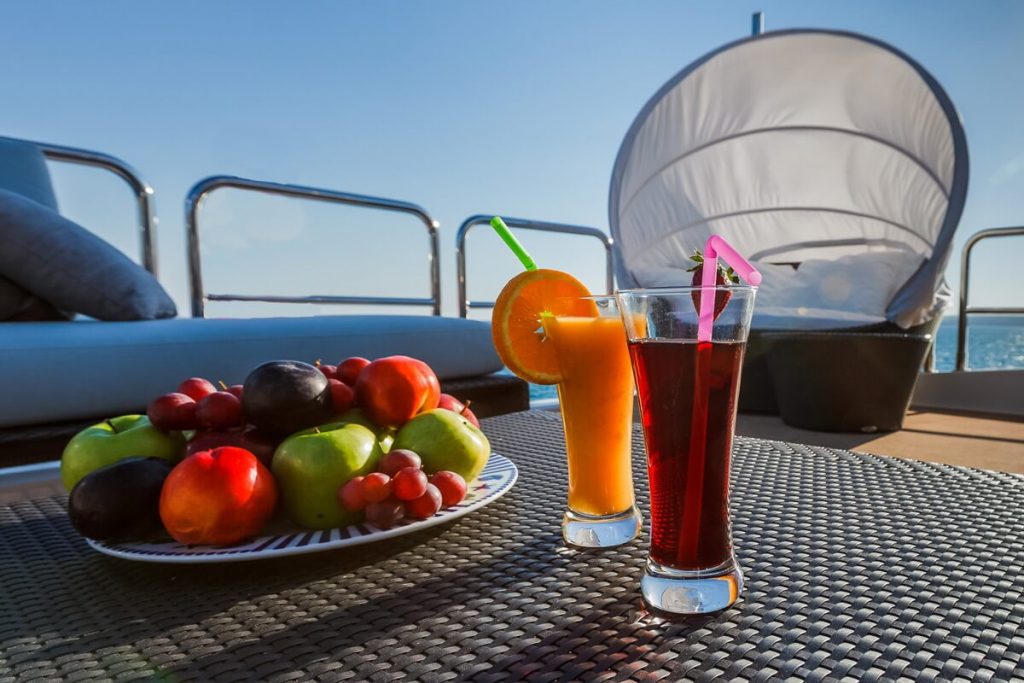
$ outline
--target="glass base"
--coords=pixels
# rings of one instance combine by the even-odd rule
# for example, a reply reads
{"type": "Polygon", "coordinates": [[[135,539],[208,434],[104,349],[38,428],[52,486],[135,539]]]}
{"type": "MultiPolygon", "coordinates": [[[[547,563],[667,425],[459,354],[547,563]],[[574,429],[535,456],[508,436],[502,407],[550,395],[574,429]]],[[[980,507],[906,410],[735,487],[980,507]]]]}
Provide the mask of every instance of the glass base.
{"type": "Polygon", "coordinates": [[[669,620],[694,615],[708,614],[726,609],[737,601],[743,589],[743,577],[739,566],[732,560],[720,566],[704,570],[682,570],[666,567],[648,559],[645,573],[641,581],[641,591],[644,601],[654,615],[669,620]]]}
{"type": "Polygon", "coordinates": [[[579,548],[607,548],[626,544],[639,536],[643,518],[635,505],[624,512],[605,516],[594,516],[575,512],[570,509],[566,510],[562,525],[563,538],[568,545],[579,548]]]}

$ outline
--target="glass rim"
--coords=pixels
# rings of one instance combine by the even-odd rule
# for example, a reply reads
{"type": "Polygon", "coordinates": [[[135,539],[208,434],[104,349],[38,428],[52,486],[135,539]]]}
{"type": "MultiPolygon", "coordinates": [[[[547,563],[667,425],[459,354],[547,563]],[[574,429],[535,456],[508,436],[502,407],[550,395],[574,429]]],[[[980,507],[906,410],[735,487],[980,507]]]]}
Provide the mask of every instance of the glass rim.
{"type": "MultiPolygon", "coordinates": [[[[702,285],[679,285],[681,286],[658,287],[646,287],[625,289],[617,291],[616,296],[625,294],[630,295],[650,294],[654,295],[667,294],[691,294],[697,292],[701,292],[706,287],[702,285]]],[[[758,286],[746,284],[736,284],[722,285],[716,284],[712,287],[717,290],[745,291],[756,292],[759,288],[758,286]]]]}
{"type": "Polygon", "coordinates": [[[616,298],[616,294],[601,294],[597,295],[591,294],[592,295],[578,296],[564,296],[554,297],[557,299],[586,300],[596,301],[614,299],[616,298]]]}

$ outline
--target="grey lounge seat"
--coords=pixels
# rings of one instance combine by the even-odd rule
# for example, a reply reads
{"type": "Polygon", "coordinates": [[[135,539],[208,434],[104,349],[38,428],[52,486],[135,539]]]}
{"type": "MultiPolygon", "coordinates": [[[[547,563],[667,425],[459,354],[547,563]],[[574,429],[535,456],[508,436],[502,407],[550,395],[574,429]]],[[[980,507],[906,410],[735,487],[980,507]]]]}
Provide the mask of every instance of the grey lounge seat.
{"type": "Polygon", "coordinates": [[[221,319],[180,319],[118,323],[85,321],[10,324],[4,330],[4,342],[0,347],[0,428],[111,416],[142,409],[152,398],[175,389],[182,380],[193,375],[240,384],[251,369],[263,361],[284,358],[335,363],[353,354],[372,358],[396,354],[415,356],[430,364],[442,380],[476,377],[502,370],[502,364],[493,348],[488,324],[478,321],[428,316],[388,316],[356,315],[301,318],[221,319]]]}
{"type": "MultiPolygon", "coordinates": [[[[441,380],[443,390],[474,402],[474,411],[481,417],[524,409],[529,405],[526,384],[514,377],[494,374],[502,369],[486,323],[437,316],[342,315],[337,316],[241,319],[209,319],[201,318],[108,322],[89,320],[5,323],[0,342],[0,466],[57,457],[66,439],[86,422],[143,409],[155,396],[174,390],[183,379],[195,375],[237,384],[259,363],[278,358],[335,363],[353,354],[373,358],[397,354],[419,357],[433,367],[441,380]]],[[[57,208],[45,163],[36,143],[0,138],[0,187],[57,208]]],[[[154,274],[152,191],[121,160],[89,151],[43,146],[58,151],[58,157],[88,163],[101,158],[99,165],[129,179],[140,203],[143,264],[154,274]]]]}

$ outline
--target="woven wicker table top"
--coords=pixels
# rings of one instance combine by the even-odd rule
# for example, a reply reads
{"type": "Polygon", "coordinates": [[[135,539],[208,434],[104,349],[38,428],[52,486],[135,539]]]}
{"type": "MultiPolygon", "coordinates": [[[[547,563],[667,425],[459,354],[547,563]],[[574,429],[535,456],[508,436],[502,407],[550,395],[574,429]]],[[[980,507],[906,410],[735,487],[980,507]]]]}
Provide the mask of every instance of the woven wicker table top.
{"type": "MultiPolygon", "coordinates": [[[[646,550],[646,536],[624,548],[583,554],[563,548],[559,528],[567,480],[558,414],[533,412],[493,418],[483,424],[496,450],[520,465],[520,481],[505,498],[456,522],[384,543],[313,555],[237,564],[194,566],[150,565],[111,558],[92,551],[68,526],[62,497],[0,507],[0,680],[79,680],[165,677],[169,680],[414,680],[418,681],[703,680],[717,677],[759,680],[1010,680],[1024,676],[1024,477],[740,438],[735,449],[733,502],[736,547],[748,581],[742,602],[722,614],[685,624],[663,625],[641,619],[638,585],[646,550]]],[[[646,510],[646,476],[639,431],[633,444],[638,497],[646,510]]]]}

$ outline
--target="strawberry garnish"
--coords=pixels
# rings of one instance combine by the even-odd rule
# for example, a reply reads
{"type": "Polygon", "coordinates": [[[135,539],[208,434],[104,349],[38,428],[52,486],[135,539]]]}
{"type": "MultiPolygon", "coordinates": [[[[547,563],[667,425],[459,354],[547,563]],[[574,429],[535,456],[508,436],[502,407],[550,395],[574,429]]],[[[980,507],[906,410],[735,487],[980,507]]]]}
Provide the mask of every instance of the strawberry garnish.
{"type": "MultiPolygon", "coordinates": [[[[726,287],[731,284],[739,284],[739,279],[731,266],[727,269],[719,263],[717,267],[716,278],[716,286],[720,288],[716,292],[713,318],[717,319],[728,303],[732,294],[726,287]]],[[[703,276],[704,258],[701,250],[696,250],[690,259],[698,264],[686,270],[693,273],[691,284],[696,287],[701,285],[703,276]]],[[[691,295],[695,308],[700,311],[700,291],[694,291],[691,295]]]]}

